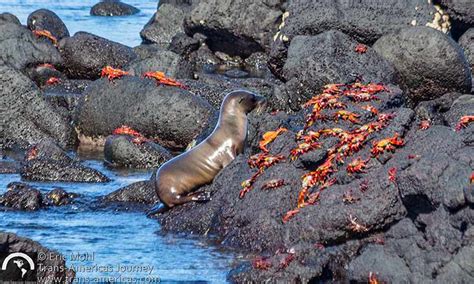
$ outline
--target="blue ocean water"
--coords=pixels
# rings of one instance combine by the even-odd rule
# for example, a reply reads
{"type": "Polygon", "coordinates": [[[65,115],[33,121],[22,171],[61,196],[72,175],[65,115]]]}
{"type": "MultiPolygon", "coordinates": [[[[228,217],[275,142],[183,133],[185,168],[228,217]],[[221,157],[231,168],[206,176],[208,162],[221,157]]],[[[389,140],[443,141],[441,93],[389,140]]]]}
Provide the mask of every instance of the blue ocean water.
{"type": "Polygon", "coordinates": [[[79,31],[86,31],[132,47],[139,45],[141,41],[139,33],[144,26],[156,11],[158,1],[134,0],[130,0],[122,1],[140,9],[140,13],[131,16],[109,17],[102,17],[90,16],[90,8],[100,0],[97,0],[32,0],[0,0],[0,13],[5,12],[10,12],[18,17],[22,24],[26,24],[28,15],[37,9],[44,8],[54,11],[65,23],[68,28],[71,35],[79,31]]]}
{"type": "MultiPolygon", "coordinates": [[[[75,204],[32,212],[0,211],[0,231],[12,232],[32,239],[51,249],[58,251],[66,257],[68,265],[76,268],[78,281],[82,283],[97,278],[103,282],[107,281],[105,277],[111,277],[111,282],[127,281],[127,277],[138,277],[144,280],[153,280],[159,277],[162,282],[175,281],[189,282],[200,281],[219,283],[225,282],[227,273],[235,260],[235,256],[228,252],[224,252],[196,238],[161,233],[159,224],[154,220],[148,219],[142,211],[138,209],[127,211],[97,205],[97,198],[131,183],[149,178],[151,171],[111,170],[104,167],[99,156],[83,156],[84,163],[98,169],[113,180],[106,184],[54,183],[29,183],[41,190],[47,191],[59,187],[81,195],[75,204]],[[72,260],[78,255],[89,256],[82,259],[72,260]]],[[[122,17],[94,17],[89,15],[90,7],[97,1],[81,0],[0,0],[0,12],[9,12],[16,15],[24,25],[30,12],[42,8],[47,8],[57,13],[66,24],[71,34],[80,31],[87,31],[130,46],[139,45],[141,41],[139,32],[156,10],[157,1],[124,0],[142,11],[137,15],[122,17]]],[[[21,180],[19,174],[0,175],[0,194],[5,192],[7,183],[21,180]]]]}

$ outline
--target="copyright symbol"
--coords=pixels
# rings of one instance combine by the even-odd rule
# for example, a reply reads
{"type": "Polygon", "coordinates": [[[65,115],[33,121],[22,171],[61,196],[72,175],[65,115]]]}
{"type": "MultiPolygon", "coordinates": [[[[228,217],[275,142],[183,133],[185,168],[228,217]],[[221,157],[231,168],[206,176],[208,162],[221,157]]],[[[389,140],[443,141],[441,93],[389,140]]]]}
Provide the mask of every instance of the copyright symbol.
{"type": "Polygon", "coordinates": [[[47,254],[43,252],[39,252],[38,255],[38,259],[39,261],[43,261],[47,259],[47,254]]]}

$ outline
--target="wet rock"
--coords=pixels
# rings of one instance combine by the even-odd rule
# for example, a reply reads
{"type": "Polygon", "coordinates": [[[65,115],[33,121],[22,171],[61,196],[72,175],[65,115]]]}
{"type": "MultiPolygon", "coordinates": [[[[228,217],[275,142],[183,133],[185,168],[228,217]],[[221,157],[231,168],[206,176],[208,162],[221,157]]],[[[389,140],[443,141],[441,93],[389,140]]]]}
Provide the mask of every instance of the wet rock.
{"type": "Polygon", "coordinates": [[[2,122],[0,126],[0,143],[5,147],[9,148],[16,146],[25,149],[30,145],[40,141],[41,139],[50,138],[54,139],[61,147],[68,147],[76,145],[76,134],[66,118],[57,113],[46,101],[42,96],[38,88],[25,76],[19,72],[7,66],[0,66],[0,84],[2,87],[0,90],[0,106],[2,110],[2,122]]]}
{"type": "Polygon", "coordinates": [[[141,53],[140,57],[130,62],[125,68],[133,74],[140,76],[146,72],[152,72],[157,71],[164,72],[168,76],[172,78],[193,78],[193,67],[185,58],[178,54],[168,50],[163,49],[155,45],[146,45],[135,48],[136,51],[139,47],[141,49],[140,53],[141,53]],[[145,51],[142,49],[148,49],[145,51]]]}
{"type": "Polygon", "coordinates": [[[144,43],[170,44],[174,36],[180,33],[184,33],[183,22],[187,14],[191,11],[193,4],[198,1],[192,0],[185,0],[183,1],[160,1],[158,5],[158,10],[144,27],[140,34],[141,37],[144,43]]]}
{"type": "Polygon", "coordinates": [[[334,82],[350,82],[359,78],[363,81],[374,82],[391,83],[395,81],[396,72],[392,65],[370,48],[364,54],[360,54],[355,51],[357,43],[342,33],[337,31],[329,31],[316,36],[298,36],[294,38],[288,50],[288,58],[282,70],[282,75],[286,83],[284,92],[288,93],[287,102],[293,110],[298,110],[301,104],[309,99],[313,94],[307,90],[321,90],[324,85],[334,82]]]}
{"type": "Polygon", "coordinates": [[[122,68],[137,57],[133,50],[129,47],[86,32],[78,32],[72,37],[62,39],[59,43],[59,48],[61,55],[64,60],[64,71],[70,79],[99,79],[102,68],[108,65],[117,68],[122,68]]]}
{"type": "Polygon", "coordinates": [[[14,15],[10,13],[6,12],[0,14],[0,21],[7,22],[19,25],[21,25],[21,23],[18,18],[14,15]]]}
{"type": "Polygon", "coordinates": [[[78,197],[78,195],[73,193],[69,193],[64,190],[60,188],[56,188],[46,194],[44,200],[46,205],[51,206],[61,206],[70,204],[74,202],[74,199],[78,197]]]}
{"type": "Polygon", "coordinates": [[[150,181],[141,181],[129,185],[125,187],[111,193],[104,197],[104,202],[109,202],[132,203],[147,204],[151,205],[157,203],[159,199],[155,191],[154,184],[150,181]]]}
{"type": "Polygon", "coordinates": [[[471,28],[464,33],[459,40],[459,45],[463,48],[466,58],[470,64],[471,70],[471,72],[474,72],[474,28],[471,28]]]}
{"type": "MultiPolygon", "coordinates": [[[[41,267],[45,269],[36,269],[36,275],[37,279],[55,279],[62,283],[72,283],[75,277],[75,273],[73,270],[66,267],[66,261],[67,257],[61,255],[57,252],[46,248],[40,245],[39,243],[27,238],[24,238],[12,233],[0,232],[0,247],[2,251],[8,254],[16,252],[33,253],[50,256],[45,259],[37,260],[36,263],[37,267],[41,267]]],[[[40,280],[39,283],[43,283],[40,280]]]]}
{"type": "Polygon", "coordinates": [[[14,182],[7,185],[7,189],[6,193],[0,196],[0,205],[11,208],[19,210],[33,211],[41,209],[44,205],[43,204],[43,199],[42,195],[40,191],[24,183],[14,182]]]}
{"type": "Polygon", "coordinates": [[[50,32],[55,37],[59,40],[66,37],[70,36],[69,32],[66,26],[62,20],[57,15],[57,14],[50,10],[46,9],[40,9],[35,11],[29,15],[27,21],[27,25],[30,30],[46,30],[50,32]]]}
{"type": "Polygon", "coordinates": [[[136,14],[140,12],[140,10],[133,6],[125,3],[123,3],[117,0],[104,0],[94,5],[91,9],[89,13],[93,16],[123,16],[136,14]]]}
{"type": "Polygon", "coordinates": [[[448,92],[453,92],[457,91],[462,93],[471,91],[472,79],[469,65],[464,56],[462,50],[457,43],[442,33],[433,29],[426,27],[414,27],[403,29],[396,33],[384,36],[377,41],[373,47],[379,54],[394,64],[401,77],[401,86],[406,90],[409,97],[414,103],[424,100],[434,99],[448,92]]]}
{"type": "Polygon", "coordinates": [[[270,48],[272,38],[278,27],[278,21],[282,14],[281,7],[282,1],[264,1],[260,0],[246,1],[237,1],[225,2],[214,0],[207,0],[205,1],[200,1],[192,10],[189,18],[186,19],[185,28],[188,34],[200,33],[207,36],[206,42],[213,51],[219,51],[224,52],[232,56],[237,55],[244,57],[244,58],[255,52],[270,48]]]}
{"type": "Polygon", "coordinates": [[[104,157],[106,164],[116,167],[145,168],[157,168],[173,156],[164,148],[159,145],[149,141],[137,144],[133,143],[133,137],[125,135],[115,135],[107,137],[104,148],[104,157]]]}
{"type": "Polygon", "coordinates": [[[30,148],[25,156],[20,173],[22,178],[25,180],[36,181],[55,181],[78,182],[108,182],[109,180],[105,175],[94,169],[84,166],[78,161],[68,156],[66,152],[50,140],[43,140],[30,148]]]}
{"type": "Polygon", "coordinates": [[[193,95],[187,91],[176,87],[164,86],[157,86],[155,80],[126,76],[111,82],[104,78],[93,83],[87,88],[81,101],[78,111],[77,128],[82,136],[84,143],[87,143],[86,138],[92,138],[98,143],[105,143],[104,138],[112,133],[114,129],[124,125],[131,127],[150,139],[154,139],[164,146],[169,147],[183,148],[205,129],[212,126],[216,118],[216,110],[205,100],[193,95]]]}
{"type": "Polygon", "coordinates": [[[247,58],[245,60],[245,70],[247,70],[251,75],[255,77],[259,77],[268,78],[272,76],[267,63],[269,59],[269,57],[266,53],[260,52],[256,52],[251,55],[247,58]]]}
{"type": "Polygon", "coordinates": [[[189,56],[189,61],[194,65],[197,72],[212,73],[216,71],[218,65],[222,65],[222,62],[209,48],[206,44],[202,44],[196,51],[192,52],[189,56]]]}
{"type": "Polygon", "coordinates": [[[0,61],[17,69],[22,70],[30,66],[34,66],[45,63],[49,63],[55,65],[59,65],[62,61],[61,57],[59,53],[50,41],[39,39],[34,36],[30,30],[16,23],[12,23],[8,21],[0,21],[0,61]]]}

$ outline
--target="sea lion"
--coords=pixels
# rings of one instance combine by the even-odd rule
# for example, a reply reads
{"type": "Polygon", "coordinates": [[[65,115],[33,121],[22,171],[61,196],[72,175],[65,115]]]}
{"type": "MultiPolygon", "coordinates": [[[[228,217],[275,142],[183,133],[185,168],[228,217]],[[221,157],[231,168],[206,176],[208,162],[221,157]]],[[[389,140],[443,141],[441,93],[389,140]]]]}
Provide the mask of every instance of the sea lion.
{"type": "Polygon", "coordinates": [[[156,192],[162,203],[152,209],[148,214],[153,214],[161,212],[169,208],[189,202],[194,201],[205,201],[210,200],[210,195],[202,192],[194,192],[198,187],[210,183],[219,172],[233,161],[237,155],[243,153],[247,135],[247,114],[256,108],[261,110],[265,104],[265,98],[247,91],[239,90],[227,94],[222,103],[218,122],[212,133],[202,142],[190,150],[179,155],[162,165],[157,171],[153,181],[156,192]]]}

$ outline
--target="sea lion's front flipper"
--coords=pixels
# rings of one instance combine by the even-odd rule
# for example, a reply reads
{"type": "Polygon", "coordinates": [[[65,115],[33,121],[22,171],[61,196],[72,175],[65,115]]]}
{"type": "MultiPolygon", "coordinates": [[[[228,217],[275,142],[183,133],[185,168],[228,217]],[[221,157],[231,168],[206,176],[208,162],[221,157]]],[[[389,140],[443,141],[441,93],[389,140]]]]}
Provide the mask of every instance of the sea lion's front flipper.
{"type": "Polygon", "coordinates": [[[147,212],[147,216],[149,217],[156,214],[160,214],[165,212],[169,210],[169,207],[164,204],[165,203],[160,202],[159,203],[155,205],[147,212]]]}

